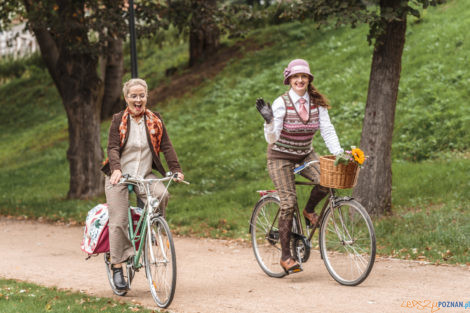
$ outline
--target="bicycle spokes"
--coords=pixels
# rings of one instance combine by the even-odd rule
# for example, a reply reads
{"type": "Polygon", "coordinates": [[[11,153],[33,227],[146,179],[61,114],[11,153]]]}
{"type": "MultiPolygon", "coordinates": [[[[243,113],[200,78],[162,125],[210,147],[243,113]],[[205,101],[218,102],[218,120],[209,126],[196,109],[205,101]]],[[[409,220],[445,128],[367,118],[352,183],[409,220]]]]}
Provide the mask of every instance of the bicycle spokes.
{"type": "Polygon", "coordinates": [[[321,250],[326,266],[330,273],[338,282],[348,285],[355,285],[363,281],[369,273],[372,267],[375,256],[375,235],[373,231],[372,223],[367,213],[361,205],[352,199],[351,201],[344,202],[339,206],[328,209],[321,228],[321,250]]]}
{"type": "Polygon", "coordinates": [[[171,302],[174,295],[176,283],[176,256],[172,237],[166,222],[162,217],[153,218],[150,224],[148,244],[145,248],[144,253],[147,277],[153,298],[160,307],[167,307],[171,302]]]}
{"type": "Polygon", "coordinates": [[[259,201],[254,210],[251,222],[251,234],[253,249],[258,263],[266,274],[273,277],[282,277],[286,274],[279,263],[281,255],[281,248],[279,240],[278,220],[279,200],[275,197],[266,197],[259,201]]]}

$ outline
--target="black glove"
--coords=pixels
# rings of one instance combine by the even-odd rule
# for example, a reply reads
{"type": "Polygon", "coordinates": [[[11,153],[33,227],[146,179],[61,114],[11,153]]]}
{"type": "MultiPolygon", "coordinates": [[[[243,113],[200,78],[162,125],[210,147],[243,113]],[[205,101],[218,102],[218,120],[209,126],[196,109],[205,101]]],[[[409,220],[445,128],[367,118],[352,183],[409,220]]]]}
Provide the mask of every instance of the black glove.
{"type": "Polygon", "coordinates": [[[269,102],[266,103],[262,98],[258,98],[256,101],[256,107],[268,125],[272,120],[273,118],[273,112],[270,104],[269,103],[269,102]]]}

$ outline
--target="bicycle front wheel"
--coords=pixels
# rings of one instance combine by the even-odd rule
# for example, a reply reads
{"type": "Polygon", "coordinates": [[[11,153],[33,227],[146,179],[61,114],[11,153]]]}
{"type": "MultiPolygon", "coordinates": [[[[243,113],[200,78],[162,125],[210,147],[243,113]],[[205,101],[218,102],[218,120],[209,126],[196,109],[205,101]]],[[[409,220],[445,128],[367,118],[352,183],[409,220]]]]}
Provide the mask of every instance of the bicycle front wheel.
{"type": "Polygon", "coordinates": [[[175,291],[177,274],[176,267],[176,257],[173,239],[167,222],[161,217],[156,217],[151,220],[150,227],[147,232],[144,251],[144,259],[147,277],[152,297],[159,307],[164,308],[168,307],[173,299],[175,291]]]}
{"type": "Polygon", "coordinates": [[[340,201],[337,206],[328,209],[322,221],[320,233],[320,249],[322,257],[329,273],[340,284],[352,286],[362,283],[367,277],[371,271],[375,260],[376,248],[376,240],[373,225],[367,212],[360,203],[354,200],[340,201]]]}
{"type": "Polygon", "coordinates": [[[257,262],[265,273],[269,276],[279,278],[284,277],[286,274],[284,270],[280,265],[281,251],[281,246],[279,238],[279,230],[278,225],[280,206],[280,202],[278,198],[269,196],[259,200],[254,209],[251,220],[251,238],[253,249],[257,262]]]}

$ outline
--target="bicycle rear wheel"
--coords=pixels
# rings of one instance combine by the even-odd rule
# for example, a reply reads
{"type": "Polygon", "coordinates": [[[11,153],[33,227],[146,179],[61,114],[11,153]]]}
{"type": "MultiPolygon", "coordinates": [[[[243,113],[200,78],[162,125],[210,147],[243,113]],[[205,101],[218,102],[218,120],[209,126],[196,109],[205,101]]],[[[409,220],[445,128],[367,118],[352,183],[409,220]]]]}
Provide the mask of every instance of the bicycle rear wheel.
{"type": "Polygon", "coordinates": [[[108,252],[107,251],[104,255],[104,260],[106,268],[108,280],[112,290],[114,294],[118,295],[119,296],[124,296],[127,294],[127,290],[119,290],[115,287],[113,277],[113,272],[111,268],[110,253],[108,252]]]}
{"type": "Polygon", "coordinates": [[[273,196],[269,196],[259,200],[254,209],[251,220],[251,238],[253,249],[257,262],[265,273],[269,276],[279,278],[284,277],[286,274],[284,270],[280,265],[281,251],[281,245],[279,239],[279,235],[278,222],[279,218],[280,202],[278,198],[273,196]]]}
{"type": "Polygon", "coordinates": [[[320,251],[325,264],[331,276],[340,284],[352,286],[357,285],[364,281],[371,271],[375,260],[376,248],[376,240],[373,225],[367,212],[360,203],[354,200],[340,201],[337,206],[328,209],[322,221],[320,233],[320,251]]]}
{"type": "Polygon", "coordinates": [[[175,249],[173,239],[168,225],[164,218],[160,217],[156,217],[151,220],[150,224],[150,228],[147,233],[144,250],[144,259],[147,277],[152,297],[159,307],[164,308],[169,306],[173,299],[175,291],[177,274],[175,249]]]}

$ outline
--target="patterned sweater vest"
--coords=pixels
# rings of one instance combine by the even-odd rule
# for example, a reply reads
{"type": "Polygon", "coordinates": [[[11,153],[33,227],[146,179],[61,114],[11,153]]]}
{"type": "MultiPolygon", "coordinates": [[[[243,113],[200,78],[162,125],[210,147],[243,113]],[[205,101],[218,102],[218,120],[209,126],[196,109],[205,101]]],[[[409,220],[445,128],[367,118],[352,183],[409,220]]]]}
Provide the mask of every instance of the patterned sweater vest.
{"type": "Polygon", "coordinates": [[[313,136],[319,128],[319,113],[318,106],[310,102],[309,118],[306,122],[302,121],[287,92],[282,96],[286,109],[286,114],[284,118],[283,128],[280,134],[280,138],[273,145],[269,145],[268,150],[268,158],[300,160],[307,155],[313,150],[312,145],[313,136]]]}

